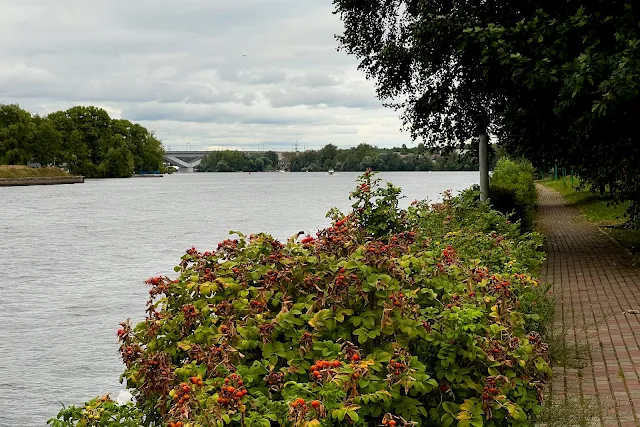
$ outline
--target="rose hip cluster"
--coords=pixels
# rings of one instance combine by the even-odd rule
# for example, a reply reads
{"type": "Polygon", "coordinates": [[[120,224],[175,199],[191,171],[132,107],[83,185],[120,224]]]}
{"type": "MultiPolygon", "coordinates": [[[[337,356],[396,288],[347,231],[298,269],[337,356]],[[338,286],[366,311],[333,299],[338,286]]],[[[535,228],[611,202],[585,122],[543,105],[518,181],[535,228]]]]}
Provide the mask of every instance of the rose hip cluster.
{"type": "Polygon", "coordinates": [[[157,277],[152,277],[145,281],[146,284],[151,286],[151,289],[149,290],[149,294],[152,299],[156,297],[157,295],[161,295],[165,294],[169,291],[169,287],[172,281],[165,277],[157,277]]]}
{"type": "Polygon", "coordinates": [[[382,425],[387,426],[393,427],[397,425],[397,421],[395,420],[391,414],[388,414],[384,416],[382,421],[382,425]]]}
{"type": "Polygon", "coordinates": [[[511,294],[510,285],[512,284],[507,280],[502,280],[494,275],[490,276],[489,291],[493,293],[503,293],[505,297],[509,297],[511,294]]]}
{"type": "Polygon", "coordinates": [[[339,286],[348,286],[350,283],[350,281],[357,281],[358,277],[356,274],[345,275],[346,271],[344,267],[342,267],[339,271],[339,275],[337,276],[335,280],[335,284],[339,286]]]}
{"type": "Polygon", "coordinates": [[[315,417],[326,417],[326,412],[324,406],[321,401],[317,400],[312,400],[308,402],[302,398],[298,398],[293,400],[290,404],[289,415],[289,420],[295,423],[295,425],[299,425],[310,413],[315,413],[315,417]]]}
{"type": "Polygon", "coordinates": [[[243,386],[243,381],[237,374],[233,373],[230,376],[224,379],[224,385],[221,387],[217,401],[217,403],[223,406],[237,406],[248,392],[243,386]]]}
{"type": "Polygon", "coordinates": [[[499,394],[500,393],[500,389],[499,389],[495,378],[493,377],[488,377],[487,380],[487,385],[485,385],[483,389],[483,393],[482,397],[484,401],[486,401],[499,394]]]}
{"type": "Polygon", "coordinates": [[[325,360],[317,360],[311,367],[311,376],[314,380],[319,381],[335,373],[335,368],[341,367],[341,362],[338,360],[327,361],[325,360]]]}
{"type": "Polygon", "coordinates": [[[191,397],[190,393],[192,392],[191,386],[187,382],[182,382],[176,390],[172,397],[176,400],[179,405],[182,405],[188,402],[191,397]]]}
{"type": "Polygon", "coordinates": [[[301,241],[302,244],[306,246],[310,245],[310,244],[314,243],[315,239],[315,238],[309,235],[306,235],[301,241]]]}
{"type": "Polygon", "coordinates": [[[405,304],[405,295],[402,293],[392,293],[389,297],[390,303],[395,307],[399,307],[405,304]]]}
{"type": "Polygon", "coordinates": [[[456,253],[452,246],[448,245],[442,252],[442,258],[445,263],[449,265],[453,264],[455,262],[456,258],[456,253]]]}
{"type": "Polygon", "coordinates": [[[461,304],[460,300],[460,296],[456,294],[452,294],[451,297],[451,303],[448,303],[446,306],[447,309],[450,309],[454,306],[460,306],[461,304]]]}
{"type": "Polygon", "coordinates": [[[378,255],[387,254],[391,249],[395,249],[394,245],[389,244],[387,245],[379,241],[375,241],[367,244],[366,251],[367,255],[378,255]]]}
{"type": "MultiPolygon", "coordinates": [[[[302,407],[306,405],[307,403],[303,398],[298,398],[291,402],[291,406],[294,408],[302,407]]],[[[312,407],[317,409],[321,406],[321,402],[318,400],[313,400],[309,402],[308,401],[308,405],[312,407]]]]}
{"type": "Polygon", "coordinates": [[[261,313],[265,311],[267,307],[267,303],[263,301],[255,300],[251,300],[250,303],[251,310],[257,313],[261,313]]]}

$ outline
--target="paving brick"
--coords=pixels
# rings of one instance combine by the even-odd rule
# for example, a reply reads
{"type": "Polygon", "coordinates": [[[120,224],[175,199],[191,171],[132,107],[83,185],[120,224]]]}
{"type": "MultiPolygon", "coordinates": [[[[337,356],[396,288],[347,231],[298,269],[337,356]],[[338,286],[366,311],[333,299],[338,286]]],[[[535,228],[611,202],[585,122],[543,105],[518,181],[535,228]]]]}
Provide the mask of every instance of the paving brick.
{"type": "Polygon", "coordinates": [[[542,279],[552,284],[552,291],[558,298],[556,318],[556,327],[566,330],[568,338],[586,341],[591,347],[591,365],[584,368],[581,375],[575,369],[555,369],[552,389],[553,399],[578,395],[598,400],[604,409],[602,420],[593,425],[627,427],[640,427],[640,315],[628,314],[627,310],[640,309],[640,271],[631,267],[628,253],[619,245],[605,234],[587,222],[577,209],[568,205],[557,191],[538,185],[538,222],[540,230],[545,234],[547,258],[542,271],[542,279]]]}

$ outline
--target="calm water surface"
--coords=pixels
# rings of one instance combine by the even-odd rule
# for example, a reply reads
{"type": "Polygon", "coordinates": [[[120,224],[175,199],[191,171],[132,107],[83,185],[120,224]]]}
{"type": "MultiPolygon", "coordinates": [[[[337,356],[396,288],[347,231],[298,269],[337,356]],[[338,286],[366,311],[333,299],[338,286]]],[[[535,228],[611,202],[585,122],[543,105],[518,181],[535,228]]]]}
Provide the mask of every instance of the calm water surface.
{"type": "MultiPolygon", "coordinates": [[[[61,408],[60,403],[77,404],[108,391],[115,397],[122,388],[118,376],[124,371],[117,352],[116,330],[119,322],[130,317],[135,321],[143,319],[148,289],[142,282],[153,274],[175,276],[173,269],[186,249],[193,245],[202,250],[214,249],[219,241],[228,237],[228,229],[248,233],[265,231],[284,239],[302,230],[312,232],[329,224],[324,214],[334,205],[346,211],[349,206],[348,194],[355,186],[356,173],[339,173],[333,176],[317,173],[179,174],[158,179],[92,180],[80,185],[0,188],[0,426],[41,426],[61,408]]],[[[416,198],[436,200],[443,190],[462,190],[478,182],[478,172],[417,172],[413,173],[387,173],[380,176],[403,188],[403,207],[416,198]]]]}

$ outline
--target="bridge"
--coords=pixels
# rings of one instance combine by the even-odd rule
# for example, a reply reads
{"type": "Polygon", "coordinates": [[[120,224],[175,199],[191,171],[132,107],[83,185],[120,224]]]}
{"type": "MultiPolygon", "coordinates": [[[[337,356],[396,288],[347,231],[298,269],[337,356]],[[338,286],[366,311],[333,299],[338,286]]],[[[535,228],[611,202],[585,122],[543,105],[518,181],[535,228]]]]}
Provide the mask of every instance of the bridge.
{"type": "MultiPolygon", "coordinates": [[[[217,150],[210,150],[206,151],[166,151],[164,157],[164,161],[169,165],[177,167],[180,172],[194,172],[194,168],[197,167],[205,156],[217,150]]],[[[277,152],[279,167],[283,167],[286,163],[285,152],[277,152]]],[[[240,151],[249,154],[265,154],[267,151],[240,151]]]]}
{"type": "Polygon", "coordinates": [[[164,161],[169,165],[177,167],[180,171],[193,172],[195,167],[199,165],[204,157],[210,152],[208,151],[166,151],[164,157],[164,161]]]}

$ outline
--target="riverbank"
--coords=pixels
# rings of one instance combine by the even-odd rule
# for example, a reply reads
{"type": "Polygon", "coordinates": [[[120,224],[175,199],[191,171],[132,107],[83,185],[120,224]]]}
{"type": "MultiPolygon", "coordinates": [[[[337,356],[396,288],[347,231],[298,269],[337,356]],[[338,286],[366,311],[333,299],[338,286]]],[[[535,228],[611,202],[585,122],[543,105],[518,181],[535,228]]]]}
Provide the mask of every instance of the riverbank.
{"type": "Polygon", "coordinates": [[[0,178],[0,187],[17,186],[46,185],[54,185],[71,184],[84,183],[84,177],[80,176],[69,176],[65,177],[36,177],[14,178],[0,178]]]}
{"type": "Polygon", "coordinates": [[[13,186],[48,185],[71,184],[84,183],[84,176],[74,176],[63,170],[57,167],[33,168],[16,165],[0,165],[0,187],[13,186]]]}
{"type": "Polygon", "coordinates": [[[564,198],[568,205],[579,209],[587,221],[609,235],[619,243],[633,255],[633,262],[636,266],[640,265],[640,230],[634,230],[626,226],[627,221],[624,215],[626,211],[627,207],[626,203],[615,205],[610,205],[611,201],[610,199],[591,192],[585,189],[577,191],[573,187],[570,176],[563,180],[540,180],[538,183],[559,192],[564,198]]]}

